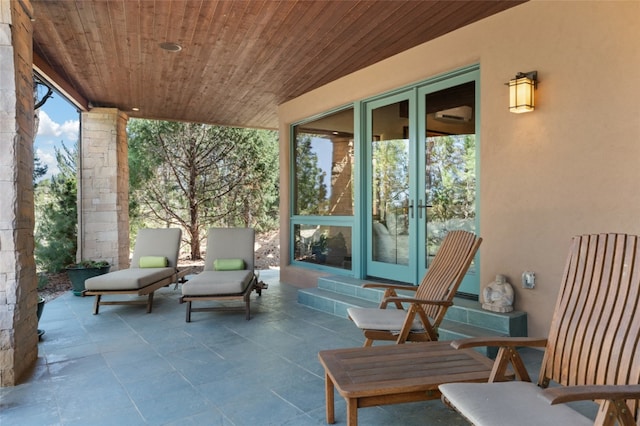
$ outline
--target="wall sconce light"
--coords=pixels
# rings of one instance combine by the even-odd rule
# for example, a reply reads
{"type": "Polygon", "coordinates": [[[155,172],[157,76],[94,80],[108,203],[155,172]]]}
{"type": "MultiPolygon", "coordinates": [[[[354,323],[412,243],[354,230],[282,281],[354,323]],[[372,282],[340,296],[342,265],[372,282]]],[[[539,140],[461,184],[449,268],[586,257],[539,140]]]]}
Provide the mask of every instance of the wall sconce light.
{"type": "Polygon", "coordinates": [[[517,113],[529,112],[534,110],[534,93],[537,86],[537,71],[532,71],[525,73],[518,72],[514,79],[510,80],[508,84],[509,88],[509,94],[510,98],[509,107],[510,112],[517,113]]]}

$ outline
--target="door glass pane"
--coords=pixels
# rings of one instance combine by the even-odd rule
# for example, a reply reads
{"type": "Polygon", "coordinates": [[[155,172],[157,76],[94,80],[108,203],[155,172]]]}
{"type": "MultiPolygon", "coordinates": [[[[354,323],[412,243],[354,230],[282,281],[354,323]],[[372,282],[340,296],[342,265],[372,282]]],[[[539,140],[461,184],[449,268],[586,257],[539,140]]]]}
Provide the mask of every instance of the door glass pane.
{"type": "Polygon", "coordinates": [[[449,231],[462,229],[475,232],[476,171],[475,101],[475,81],[426,95],[426,143],[425,174],[426,184],[425,203],[426,214],[421,216],[426,220],[426,265],[430,264],[444,237],[449,231]]]}
{"type": "Polygon", "coordinates": [[[409,265],[409,171],[408,101],[402,101],[372,110],[371,144],[372,200],[371,212],[372,258],[375,261],[401,265],[409,265]]]}

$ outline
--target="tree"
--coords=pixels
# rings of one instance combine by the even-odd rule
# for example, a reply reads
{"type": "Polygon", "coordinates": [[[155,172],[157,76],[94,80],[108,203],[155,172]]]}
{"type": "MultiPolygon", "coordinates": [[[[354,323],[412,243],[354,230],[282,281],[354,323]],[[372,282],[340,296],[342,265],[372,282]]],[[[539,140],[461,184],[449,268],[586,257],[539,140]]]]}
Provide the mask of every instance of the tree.
{"type": "Polygon", "coordinates": [[[41,211],[40,218],[36,232],[35,256],[39,269],[51,272],[61,271],[67,264],[72,263],[75,259],[77,248],[77,146],[72,150],[62,144],[62,149],[55,149],[57,163],[60,173],[55,175],[43,183],[41,190],[47,194],[41,194],[44,206],[41,211]]]}
{"type": "Polygon", "coordinates": [[[323,214],[328,207],[329,202],[327,189],[325,182],[326,173],[319,165],[319,160],[317,155],[313,150],[311,135],[305,135],[296,141],[296,158],[295,164],[296,176],[296,214],[301,215],[316,215],[323,214]]]}
{"type": "Polygon", "coordinates": [[[48,170],[48,166],[42,163],[39,157],[36,155],[34,158],[33,180],[33,184],[34,188],[37,187],[37,181],[41,178],[46,174],[48,170]]]}
{"type": "Polygon", "coordinates": [[[473,135],[453,135],[428,138],[429,163],[427,167],[427,176],[430,195],[427,201],[431,206],[430,214],[434,220],[445,221],[456,218],[461,219],[475,218],[475,139],[473,135]]]}
{"type": "Polygon", "coordinates": [[[128,126],[131,199],[135,210],[132,216],[141,222],[152,221],[167,226],[178,226],[185,229],[192,259],[201,259],[200,243],[207,228],[214,225],[263,227],[275,224],[273,217],[277,217],[277,140],[275,132],[185,123],[143,120],[131,120],[128,126]]]}
{"type": "Polygon", "coordinates": [[[408,207],[409,170],[408,149],[407,141],[401,139],[378,141],[372,144],[372,170],[374,208],[379,216],[379,221],[385,223],[388,219],[387,214],[392,213],[397,214],[408,207]]]}

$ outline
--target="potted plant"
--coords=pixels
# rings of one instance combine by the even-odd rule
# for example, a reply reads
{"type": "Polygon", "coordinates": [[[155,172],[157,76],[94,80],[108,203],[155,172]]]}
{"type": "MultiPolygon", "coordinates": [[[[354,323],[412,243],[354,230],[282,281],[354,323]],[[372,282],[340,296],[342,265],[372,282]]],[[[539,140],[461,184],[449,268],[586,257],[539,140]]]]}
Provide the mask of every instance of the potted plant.
{"type": "Polygon", "coordinates": [[[77,296],[82,296],[82,294],[85,289],[85,280],[109,272],[110,266],[109,262],[105,261],[85,260],[80,262],[68,265],[66,269],[73,288],[73,294],[77,296]]]}

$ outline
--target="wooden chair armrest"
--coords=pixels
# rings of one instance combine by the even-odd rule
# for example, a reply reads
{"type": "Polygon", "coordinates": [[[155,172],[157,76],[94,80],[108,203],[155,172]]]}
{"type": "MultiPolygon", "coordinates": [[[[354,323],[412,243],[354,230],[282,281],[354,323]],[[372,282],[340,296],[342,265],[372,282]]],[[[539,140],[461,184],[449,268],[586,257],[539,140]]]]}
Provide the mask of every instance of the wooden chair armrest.
{"type": "Polygon", "coordinates": [[[497,355],[489,378],[489,382],[496,382],[510,380],[514,373],[517,379],[522,381],[531,382],[529,374],[524,363],[515,347],[542,347],[546,346],[547,338],[525,337],[504,337],[496,336],[494,337],[480,337],[455,340],[451,342],[451,346],[456,349],[461,349],[490,346],[495,347],[499,347],[497,355]],[[509,371],[509,364],[513,369],[513,373],[509,371]]]}
{"type": "Polygon", "coordinates": [[[426,304],[444,306],[452,306],[454,302],[443,300],[435,300],[423,299],[404,297],[389,297],[384,300],[387,302],[413,303],[420,304],[426,304]]]}
{"type": "Polygon", "coordinates": [[[477,337],[475,338],[469,338],[451,341],[451,346],[457,349],[470,348],[484,346],[513,347],[517,346],[536,347],[542,347],[546,346],[547,340],[546,338],[527,337],[477,337]]]}
{"type": "Polygon", "coordinates": [[[414,292],[418,290],[418,286],[406,285],[395,284],[377,283],[367,283],[362,285],[362,288],[378,288],[393,289],[410,291],[414,292]]]}
{"type": "Polygon", "coordinates": [[[627,400],[640,399],[640,385],[587,385],[585,386],[564,386],[545,389],[542,393],[543,397],[553,405],[554,404],[586,400],[627,400]]]}
{"type": "Polygon", "coordinates": [[[192,273],[192,267],[187,267],[183,269],[177,269],[176,277],[179,279],[177,280],[179,280],[192,273]]]}

